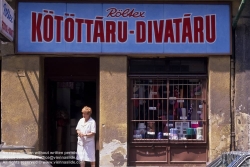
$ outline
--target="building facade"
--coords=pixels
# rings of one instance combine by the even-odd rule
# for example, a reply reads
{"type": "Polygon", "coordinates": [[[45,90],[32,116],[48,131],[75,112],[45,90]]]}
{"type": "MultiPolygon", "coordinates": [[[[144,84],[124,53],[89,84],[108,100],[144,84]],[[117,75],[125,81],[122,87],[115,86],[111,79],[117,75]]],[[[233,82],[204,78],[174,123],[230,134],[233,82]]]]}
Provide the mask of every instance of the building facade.
{"type": "Polygon", "coordinates": [[[167,1],[157,3],[149,2],[137,3],[127,2],[119,3],[115,1],[107,3],[99,2],[94,3],[58,1],[52,2],[45,1],[37,2],[18,1],[10,3],[16,11],[15,24],[15,43],[2,43],[1,102],[1,140],[8,144],[34,146],[36,151],[53,152],[58,151],[67,152],[76,151],[76,138],[75,127],[77,122],[81,117],[81,108],[86,105],[93,107],[92,117],[96,120],[97,125],[96,144],[96,156],[99,166],[139,166],[190,165],[203,166],[223,152],[236,149],[243,150],[248,144],[244,138],[248,138],[247,81],[247,58],[248,50],[246,46],[248,38],[249,16],[246,4],[236,28],[232,28],[233,19],[238,13],[239,1],[223,2],[203,1],[171,3],[167,1]]]}

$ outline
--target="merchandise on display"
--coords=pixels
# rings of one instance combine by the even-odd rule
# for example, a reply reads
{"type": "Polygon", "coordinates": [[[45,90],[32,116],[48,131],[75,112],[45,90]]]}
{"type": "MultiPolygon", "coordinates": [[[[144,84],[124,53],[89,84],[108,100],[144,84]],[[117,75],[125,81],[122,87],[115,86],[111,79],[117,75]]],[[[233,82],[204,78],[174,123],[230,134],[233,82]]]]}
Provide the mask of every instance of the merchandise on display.
{"type": "Polygon", "coordinates": [[[203,107],[201,98],[202,92],[201,85],[196,82],[192,81],[178,80],[170,80],[168,86],[166,82],[156,80],[138,80],[133,86],[133,95],[134,109],[133,114],[135,119],[141,121],[136,124],[134,132],[134,138],[151,139],[159,139],[182,140],[192,139],[199,140],[203,140],[203,121],[201,121],[203,118],[203,107]]]}
{"type": "Polygon", "coordinates": [[[187,136],[186,134],[187,139],[196,139],[196,135],[195,130],[194,128],[187,128],[187,136]]]}
{"type": "Polygon", "coordinates": [[[176,128],[171,128],[170,130],[169,139],[174,140],[178,140],[178,129],[176,128]]]}
{"type": "Polygon", "coordinates": [[[203,140],[203,128],[202,127],[198,127],[196,130],[196,139],[201,140],[203,140]]]}
{"type": "Polygon", "coordinates": [[[158,139],[163,139],[163,135],[162,132],[158,132],[157,140],[158,139]]]}
{"type": "Polygon", "coordinates": [[[145,123],[139,123],[138,126],[139,134],[141,134],[142,138],[145,138],[146,128],[146,127],[145,123]]]}

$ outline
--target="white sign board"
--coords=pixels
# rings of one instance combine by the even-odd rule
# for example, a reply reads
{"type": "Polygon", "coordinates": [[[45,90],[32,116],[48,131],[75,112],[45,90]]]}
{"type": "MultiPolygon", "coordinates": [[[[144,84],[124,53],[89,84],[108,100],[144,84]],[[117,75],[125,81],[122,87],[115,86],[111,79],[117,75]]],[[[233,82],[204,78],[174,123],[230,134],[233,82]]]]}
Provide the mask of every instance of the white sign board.
{"type": "Polygon", "coordinates": [[[7,39],[7,41],[13,41],[14,35],[14,11],[8,3],[4,0],[0,0],[0,31],[1,35],[7,39]]]}

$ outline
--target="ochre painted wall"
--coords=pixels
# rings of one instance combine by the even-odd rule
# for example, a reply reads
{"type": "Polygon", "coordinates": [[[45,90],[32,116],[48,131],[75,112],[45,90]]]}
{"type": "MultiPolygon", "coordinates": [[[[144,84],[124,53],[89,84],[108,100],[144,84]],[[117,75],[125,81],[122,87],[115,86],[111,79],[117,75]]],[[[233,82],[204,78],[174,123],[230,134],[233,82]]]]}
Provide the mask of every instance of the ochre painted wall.
{"type": "Polygon", "coordinates": [[[2,58],[2,79],[1,84],[2,120],[2,141],[9,145],[17,145],[34,146],[36,150],[41,150],[42,146],[42,137],[43,127],[42,129],[41,107],[39,104],[43,105],[39,92],[40,87],[39,81],[40,83],[40,60],[39,56],[6,56],[2,58]]]}
{"type": "Polygon", "coordinates": [[[230,56],[209,56],[208,71],[209,71],[208,96],[209,101],[208,106],[208,110],[209,132],[209,154],[208,156],[210,161],[214,159],[221,153],[230,150],[230,56]]]}
{"type": "Polygon", "coordinates": [[[127,57],[123,56],[101,56],[100,59],[100,139],[100,166],[126,166],[127,162],[127,106],[127,57]]]}

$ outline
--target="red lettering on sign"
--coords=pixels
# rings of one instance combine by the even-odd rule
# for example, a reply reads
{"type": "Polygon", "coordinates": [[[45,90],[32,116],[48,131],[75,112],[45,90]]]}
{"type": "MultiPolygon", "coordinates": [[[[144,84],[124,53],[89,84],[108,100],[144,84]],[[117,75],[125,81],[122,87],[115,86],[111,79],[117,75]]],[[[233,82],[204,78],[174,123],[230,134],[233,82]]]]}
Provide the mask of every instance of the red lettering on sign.
{"type": "Polygon", "coordinates": [[[162,43],[163,33],[164,24],[164,20],[160,20],[159,23],[159,25],[157,21],[153,21],[154,28],[155,38],[155,42],[158,43],[162,43]]]}
{"type": "MultiPolygon", "coordinates": [[[[49,42],[53,41],[55,35],[55,42],[62,42],[62,33],[64,41],[69,42],[83,42],[83,30],[85,30],[86,36],[86,42],[103,43],[105,42],[110,43],[115,43],[117,42],[124,43],[128,41],[128,37],[134,37],[136,43],[145,43],[143,42],[152,43],[204,43],[205,41],[208,43],[212,43],[216,41],[216,15],[212,14],[204,16],[195,16],[191,19],[191,14],[183,14],[183,18],[179,18],[156,20],[150,20],[146,21],[140,20],[135,20],[135,29],[128,29],[130,22],[126,20],[104,20],[102,16],[96,16],[95,19],[75,18],[75,14],[70,13],[66,13],[65,16],[55,15],[55,11],[45,10],[41,13],[31,12],[31,42],[49,42]],[[130,36],[127,35],[129,31],[130,36]],[[85,28],[82,27],[86,24],[85,28]]],[[[144,17],[144,13],[135,11],[135,9],[131,9],[119,10],[115,8],[109,8],[109,12],[108,17],[144,17]]],[[[2,24],[2,29],[13,37],[13,30],[7,26],[3,21],[2,24]]]]}
{"type": "Polygon", "coordinates": [[[7,23],[6,25],[4,21],[2,21],[2,29],[12,37],[14,36],[14,31],[9,27],[8,27],[7,23]]]}
{"type": "Polygon", "coordinates": [[[98,42],[104,42],[104,31],[103,20],[95,20],[94,28],[93,41],[93,42],[97,42],[99,40],[97,40],[99,37],[100,41],[98,42]]]}
{"type": "Polygon", "coordinates": [[[208,43],[212,43],[215,42],[216,38],[216,27],[215,23],[216,25],[215,15],[207,15],[206,18],[206,40],[208,43]]]}
{"type": "Polygon", "coordinates": [[[61,26],[63,18],[62,16],[56,16],[58,15],[54,16],[54,18],[56,21],[56,42],[61,42],[61,26]]]}
{"type": "Polygon", "coordinates": [[[187,38],[188,42],[192,42],[193,41],[192,38],[192,32],[191,23],[191,19],[189,14],[184,14],[183,22],[182,35],[182,42],[185,43],[187,38]]]}
{"type": "Polygon", "coordinates": [[[91,42],[91,34],[92,36],[91,31],[91,25],[93,24],[93,20],[85,20],[86,28],[86,30],[87,42],[91,42]]]}
{"type": "Polygon", "coordinates": [[[136,24],[136,42],[138,43],[142,43],[146,41],[146,23],[143,21],[137,21],[136,24]]]}
{"type": "Polygon", "coordinates": [[[203,21],[203,17],[199,16],[195,16],[197,17],[194,17],[194,42],[197,43],[202,42],[203,44],[204,40],[204,34],[203,29],[204,31],[203,23],[204,25],[203,21]]]}
{"type": "Polygon", "coordinates": [[[170,42],[173,43],[174,43],[174,34],[173,30],[172,21],[171,19],[167,20],[166,19],[165,31],[164,42],[166,42],[167,43],[169,38],[170,38],[170,42]]]}
{"type": "Polygon", "coordinates": [[[176,19],[173,19],[173,23],[175,24],[175,41],[176,43],[180,43],[180,25],[182,21],[182,19],[180,18],[176,19]]]}
{"type": "Polygon", "coordinates": [[[128,24],[127,21],[118,21],[118,41],[123,43],[127,41],[127,37],[128,33],[127,32],[128,28],[128,24]]]}
{"type": "Polygon", "coordinates": [[[32,12],[32,30],[31,34],[32,36],[31,40],[32,38],[32,42],[42,42],[41,26],[42,20],[42,13],[38,13],[32,12]]]}
{"type": "Polygon", "coordinates": [[[7,32],[8,28],[7,24],[5,24],[2,20],[2,29],[7,32]]]}
{"type": "Polygon", "coordinates": [[[152,21],[148,21],[148,43],[152,43],[152,35],[153,37],[152,32],[152,21]]]}
{"type": "Polygon", "coordinates": [[[115,42],[116,36],[116,32],[115,34],[116,30],[116,25],[115,21],[106,21],[106,42],[115,42]]]}
{"type": "Polygon", "coordinates": [[[82,42],[82,24],[84,23],[84,19],[78,18],[76,18],[75,21],[77,24],[77,42],[82,42]]]}
{"type": "Polygon", "coordinates": [[[65,28],[64,33],[64,38],[66,42],[72,42],[74,39],[74,32],[75,28],[74,28],[75,26],[73,18],[69,18],[71,17],[65,19],[65,23],[64,30],[65,28]]]}
{"type": "Polygon", "coordinates": [[[47,42],[51,42],[53,38],[53,30],[54,32],[53,23],[53,17],[50,15],[46,15],[44,16],[43,27],[43,39],[47,42]]]}

